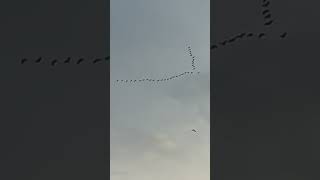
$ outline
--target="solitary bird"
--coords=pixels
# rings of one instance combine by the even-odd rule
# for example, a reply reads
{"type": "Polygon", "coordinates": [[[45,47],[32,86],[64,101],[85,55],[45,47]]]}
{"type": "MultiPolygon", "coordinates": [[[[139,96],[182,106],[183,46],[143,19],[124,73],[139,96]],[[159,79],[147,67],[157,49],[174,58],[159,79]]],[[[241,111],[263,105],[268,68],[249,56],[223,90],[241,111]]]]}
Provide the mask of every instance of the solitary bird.
{"type": "Polygon", "coordinates": [[[209,48],[212,49],[216,49],[218,47],[215,45],[213,45],[209,48]]]}
{"type": "Polygon", "coordinates": [[[71,59],[71,57],[69,57],[63,62],[65,63],[69,63],[71,59]]]}
{"type": "Polygon", "coordinates": [[[80,58],[77,62],[77,64],[79,64],[85,60],[82,58],[80,58]]]}
{"type": "Polygon", "coordinates": [[[238,35],[237,38],[241,38],[245,36],[246,34],[247,33],[242,33],[238,35]]]}
{"type": "Polygon", "coordinates": [[[263,25],[266,25],[267,26],[272,24],[273,22],[273,20],[271,20],[267,22],[263,25]]]}
{"type": "Polygon", "coordinates": [[[40,56],[35,62],[38,63],[40,63],[42,59],[40,56]]]}
{"type": "Polygon", "coordinates": [[[247,33],[247,37],[252,37],[253,35],[253,33],[249,33],[248,35],[247,33]]]}
{"type": "Polygon", "coordinates": [[[231,39],[227,42],[231,42],[230,43],[235,41],[236,39],[237,38],[233,38],[231,39]]]}
{"type": "Polygon", "coordinates": [[[287,34],[286,32],[280,35],[281,38],[285,38],[287,34]]]}
{"type": "Polygon", "coordinates": [[[98,58],[93,61],[94,64],[102,60],[98,58]]]}
{"type": "Polygon", "coordinates": [[[226,45],[227,41],[222,41],[224,42],[220,42],[221,45],[226,45]]]}
{"type": "Polygon", "coordinates": [[[194,129],[191,130],[196,133],[198,132],[194,129]]]}
{"type": "Polygon", "coordinates": [[[58,62],[57,61],[56,59],[52,61],[51,64],[52,66],[56,66],[54,65],[58,62]]]}
{"type": "Polygon", "coordinates": [[[271,14],[268,14],[263,18],[267,19],[271,18],[271,14]]]}
{"type": "Polygon", "coordinates": [[[24,58],[21,60],[21,64],[24,64],[27,60],[28,59],[24,58]]]}
{"type": "Polygon", "coordinates": [[[264,10],[262,13],[264,16],[265,14],[271,12],[269,10],[264,10]]]}
{"type": "Polygon", "coordinates": [[[265,33],[261,33],[257,36],[260,38],[264,37],[265,35],[265,33]]]}

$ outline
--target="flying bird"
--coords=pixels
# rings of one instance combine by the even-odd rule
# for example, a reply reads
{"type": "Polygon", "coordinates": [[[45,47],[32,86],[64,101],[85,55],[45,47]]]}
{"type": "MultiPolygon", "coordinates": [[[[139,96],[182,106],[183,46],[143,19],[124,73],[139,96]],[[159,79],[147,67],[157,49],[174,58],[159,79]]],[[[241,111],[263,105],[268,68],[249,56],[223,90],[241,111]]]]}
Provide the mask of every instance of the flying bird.
{"type": "Polygon", "coordinates": [[[285,38],[287,34],[286,32],[280,35],[281,38],[285,38]]]}
{"type": "Polygon", "coordinates": [[[227,42],[231,42],[230,43],[235,41],[236,39],[237,38],[233,38],[231,39],[227,42]]]}
{"type": "Polygon", "coordinates": [[[42,59],[40,56],[35,62],[38,63],[40,63],[42,59]]]}
{"type": "Polygon", "coordinates": [[[227,41],[222,41],[224,42],[220,42],[221,45],[226,45],[227,41]]]}
{"type": "Polygon", "coordinates": [[[56,66],[54,65],[58,62],[57,61],[56,59],[52,61],[51,64],[52,66],[56,66]]]}
{"type": "Polygon", "coordinates": [[[263,18],[267,19],[271,18],[271,14],[268,14],[263,18]]]}
{"type": "Polygon", "coordinates": [[[94,64],[102,60],[98,58],[93,61],[94,64]]]}
{"type": "Polygon", "coordinates": [[[28,59],[24,58],[21,60],[21,64],[24,64],[27,60],[28,59]]]}
{"type": "Polygon", "coordinates": [[[245,36],[246,34],[247,33],[242,33],[238,35],[237,38],[241,38],[245,36]]]}
{"type": "Polygon", "coordinates": [[[80,58],[77,62],[77,64],[79,64],[85,60],[82,58],[80,58]]]}
{"type": "Polygon", "coordinates": [[[265,35],[265,33],[261,33],[257,36],[260,38],[264,37],[265,35]]]}
{"type": "Polygon", "coordinates": [[[272,24],[273,22],[273,20],[271,20],[267,22],[263,25],[266,25],[267,26],[272,24]]]}
{"type": "Polygon", "coordinates": [[[63,62],[65,63],[69,63],[71,59],[71,57],[69,57],[63,62]]]}
{"type": "Polygon", "coordinates": [[[252,37],[253,35],[253,33],[249,33],[248,35],[247,33],[247,37],[252,37]]]}
{"type": "Polygon", "coordinates": [[[196,133],[198,132],[194,129],[191,130],[196,133]]]}
{"type": "Polygon", "coordinates": [[[210,49],[216,49],[218,47],[216,45],[212,45],[210,49]]]}
{"type": "Polygon", "coordinates": [[[271,12],[269,10],[264,10],[262,13],[264,16],[265,14],[271,12]]]}

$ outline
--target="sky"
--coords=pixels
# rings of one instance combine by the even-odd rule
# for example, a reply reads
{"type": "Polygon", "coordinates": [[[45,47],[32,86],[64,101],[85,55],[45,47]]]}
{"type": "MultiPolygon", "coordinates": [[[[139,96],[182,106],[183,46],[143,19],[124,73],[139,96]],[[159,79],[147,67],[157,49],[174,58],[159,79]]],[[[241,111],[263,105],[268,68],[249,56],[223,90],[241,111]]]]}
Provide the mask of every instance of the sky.
{"type": "Polygon", "coordinates": [[[111,180],[161,180],[165,179],[170,180],[209,180],[210,176],[210,62],[209,46],[210,34],[210,0],[199,1],[183,0],[164,0],[160,1],[152,0],[111,0],[111,32],[110,36],[111,76],[110,86],[111,90],[111,137],[111,157],[110,161],[111,167],[111,180]],[[144,79],[162,79],[178,75],[185,72],[190,72],[175,78],[161,82],[138,81],[144,79]],[[190,46],[192,56],[195,56],[193,61],[187,46],[190,46]],[[191,131],[196,128],[197,133],[191,131]],[[120,80],[127,80],[130,82],[124,82],[120,80]],[[138,80],[131,83],[130,80],[138,80]]]}

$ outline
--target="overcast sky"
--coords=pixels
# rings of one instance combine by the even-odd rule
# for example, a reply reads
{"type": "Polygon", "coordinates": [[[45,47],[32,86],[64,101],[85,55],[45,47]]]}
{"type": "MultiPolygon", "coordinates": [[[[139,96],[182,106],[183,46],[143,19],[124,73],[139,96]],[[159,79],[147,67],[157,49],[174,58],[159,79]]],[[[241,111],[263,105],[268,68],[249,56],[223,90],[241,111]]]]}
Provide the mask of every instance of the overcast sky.
{"type": "Polygon", "coordinates": [[[188,0],[111,0],[111,7],[111,137],[111,180],[195,180],[210,180],[210,136],[210,102],[209,98],[210,92],[209,49],[210,7],[209,0],[194,1],[188,0]],[[192,72],[170,80],[157,82],[138,81],[144,79],[162,79],[181,74],[185,72],[192,72]],[[194,64],[195,70],[192,69],[192,59],[188,51],[187,45],[191,45],[191,53],[195,57],[194,64]],[[199,133],[193,133],[191,129],[196,129],[199,133]],[[124,82],[120,80],[127,80],[130,82],[124,82]],[[138,80],[131,83],[130,80],[138,80]]]}

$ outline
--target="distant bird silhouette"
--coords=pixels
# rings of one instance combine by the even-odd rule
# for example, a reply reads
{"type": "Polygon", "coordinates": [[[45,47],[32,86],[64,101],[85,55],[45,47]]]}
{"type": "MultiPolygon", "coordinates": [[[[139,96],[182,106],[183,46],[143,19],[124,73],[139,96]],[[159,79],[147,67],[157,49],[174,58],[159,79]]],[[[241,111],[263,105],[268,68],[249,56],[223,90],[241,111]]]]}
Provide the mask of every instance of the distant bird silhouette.
{"type": "Polygon", "coordinates": [[[77,62],[77,64],[79,64],[85,60],[82,58],[80,58],[77,62]]]}
{"type": "Polygon", "coordinates": [[[248,32],[247,37],[252,37],[253,35],[253,33],[249,33],[248,32]]]}
{"type": "Polygon", "coordinates": [[[194,129],[191,130],[196,133],[198,132],[194,129]]]}
{"type": "Polygon", "coordinates": [[[266,3],[261,6],[265,7],[269,6],[270,2],[268,0],[266,3]]]}
{"type": "Polygon", "coordinates": [[[242,33],[238,35],[237,38],[241,38],[245,36],[246,34],[247,33],[242,33]]]}
{"type": "Polygon", "coordinates": [[[98,58],[93,61],[94,64],[102,60],[103,59],[98,58]]]}
{"type": "Polygon", "coordinates": [[[54,65],[58,62],[57,61],[56,59],[52,61],[51,64],[52,66],[56,66],[54,65]]]}
{"type": "Polygon", "coordinates": [[[69,57],[63,62],[65,63],[69,63],[71,61],[71,57],[69,57]]]}
{"type": "Polygon", "coordinates": [[[263,18],[267,19],[271,18],[271,14],[268,14],[263,18]]]}
{"type": "Polygon", "coordinates": [[[265,37],[265,33],[261,33],[257,36],[260,38],[261,38],[265,37]]]}
{"type": "Polygon", "coordinates": [[[227,41],[222,41],[224,42],[220,42],[221,45],[226,45],[227,41]]]}
{"type": "Polygon", "coordinates": [[[262,13],[264,16],[265,14],[271,12],[269,10],[264,10],[262,13]]]}
{"type": "Polygon", "coordinates": [[[233,38],[228,41],[230,43],[235,41],[236,39],[237,38],[233,38]]]}
{"type": "Polygon", "coordinates": [[[24,58],[21,60],[21,64],[24,64],[27,60],[28,59],[24,58]]]}
{"type": "Polygon", "coordinates": [[[286,31],[285,33],[281,34],[280,36],[281,38],[285,38],[287,35],[286,31]]]}
{"type": "Polygon", "coordinates": [[[40,56],[35,62],[38,63],[40,63],[42,59],[40,56]]]}
{"type": "Polygon", "coordinates": [[[216,45],[212,45],[210,49],[216,49],[218,47],[216,45]]]}
{"type": "Polygon", "coordinates": [[[269,20],[271,21],[266,22],[264,25],[268,26],[272,24],[273,22],[273,20],[269,20]]]}

